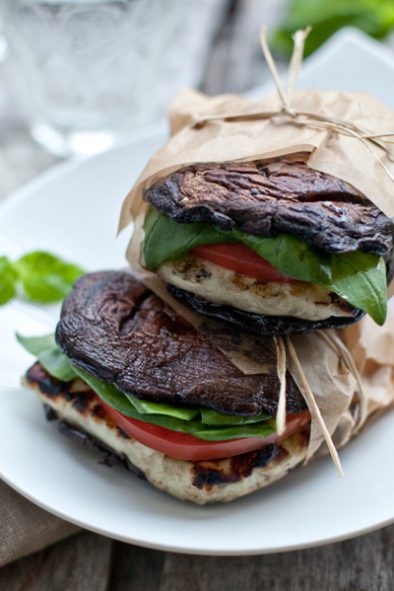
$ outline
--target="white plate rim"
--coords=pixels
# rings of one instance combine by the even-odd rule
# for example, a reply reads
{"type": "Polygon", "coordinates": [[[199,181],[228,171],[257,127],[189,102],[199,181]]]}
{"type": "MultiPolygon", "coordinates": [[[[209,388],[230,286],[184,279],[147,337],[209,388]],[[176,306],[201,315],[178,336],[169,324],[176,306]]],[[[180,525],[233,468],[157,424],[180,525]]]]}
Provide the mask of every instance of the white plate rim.
{"type": "Polygon", "coordinates": [[[36,505],[54,515],[72,524],[97,534],[122,542],[150,549],[168,552],[173,552],[188,555],[215,556],[248,556],[265,555],[298,551],[343,542],[361,536],[365,535],[389,526],[394,523],[394,518],[385,520],[370,527],[364,528],[350,532],[341,536],[331,537],[326,539],[322,538],[318,541],[272,548],[230,551],[217,551],[207,550],[203,548],[185,548],[175,545],[169,544],[165,545],[140,540],[142,539],[131,536],[123,536],[79,520],[71,518],[66,514],[59,510],[55,510],[16,485],[10,481],[0,473],[0,478],[14,490],[22,496],[36,505]]]}

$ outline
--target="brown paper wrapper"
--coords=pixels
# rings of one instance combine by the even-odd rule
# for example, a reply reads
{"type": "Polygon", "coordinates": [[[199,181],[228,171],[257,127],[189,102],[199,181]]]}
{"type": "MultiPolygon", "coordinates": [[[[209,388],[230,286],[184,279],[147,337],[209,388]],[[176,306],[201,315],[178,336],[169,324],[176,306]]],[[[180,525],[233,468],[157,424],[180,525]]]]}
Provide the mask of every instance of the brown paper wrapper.
{"type": "MultiPolygon", "coordinates": [[[[187,89],[175,101],[170,109],[171,139],[150,160],[123,203],[119,226],[120,230],[134,220],[135,231],[127,252],[127,257],[133,269],[148,286],[174,309],[210,338],[215,346],[222,350],[236,366],[246,373],[265,373],[263,349],[268,346],[267,340],[243,334],[232,340],[224,336],[226,329],[198,315],[175,300],[168,292],[158,277],[144,270],[139,263],[140,246],[143,236],[142,225],[147,206],[143,199],[144,191],[158,180],[187,165],[205,162],[250,161],[301,152],[310,153],[308,164],[317,170],[331,174],[350,183],[363,193],[388,216],[394,216],[394,183],[390,175],[394,175],[394,162],[389,153],[374,145],[351,136],[315,126],[310,122],[303,126],[281,113],[277,95],[254,102],[236,95],[224,95],[211,98],[187,89]],[[220,117],[199,124],[206,117],[220,117]],[[234,113],[238,118],[228,120],[234,113]]],[[[384,326],[379,328],[369,317],[349,328],[337,333],[347,346],[354,360],[362,385],[362,393],[353,371],[338,352],[317,333],[292,337],[293,344],[326,426],[338,448],[345,444],[357,430],[360,419],[360,401],[364,396],[368,418],[394,405],[394,318],[391,311],[384,326]]],[[[291,106],[295,111],[312,112],[328,119],[346,121],[370,133],[378,134],[394,129],[394,113],[377,100],[367,95],[351,93],[305,91],[294,93],[291,106]]],[[[308,459],[320,448],[323,441],[321,425],[312,410],[311,434],[308,452],[308,459]]],[[[305,398],[304,385],[289,358],[288,368],[305,398]]]]}
{"type": "MultiPolygon", "coordinates": [[[[382,165],[394,176],[394,160],[378,147],[343,134],[299,124],[281,115],[274,116],[270,119],[259,119],[260,113],[280,111],[280,104],[276,95],[255,102],[236,95],[224,95],[216,97],[208,97],[196,91],[184,90],[173,103],[170,110],[171,137],[167,144],[152,157],[124,202],[120,220],[120,230],[130,223],[139,211],[143,191],[160,179],[174,171],[190,164],[202,162],[250,161],[301,152],[310,152],[308,165],[317,170],[331,174],[352,184],[362,192],[389,217],[394,217],[393,181],[382,165]],[[229,116],[233,114],[248,115],[249,119],[230,121],[222,119],[210,121],[201,126],[194,126],[206,116],[229,116]],[[380,159],[378,160],[372,155],[371,151],[380,159]]],[[[394,113],[377,99],[364,94],[314,91],[299,91],[294,94],[291,107],[296,111],[312,112],[331,119],[346,121],[372,133],[378,134],[394,130],[394,113]]]]}

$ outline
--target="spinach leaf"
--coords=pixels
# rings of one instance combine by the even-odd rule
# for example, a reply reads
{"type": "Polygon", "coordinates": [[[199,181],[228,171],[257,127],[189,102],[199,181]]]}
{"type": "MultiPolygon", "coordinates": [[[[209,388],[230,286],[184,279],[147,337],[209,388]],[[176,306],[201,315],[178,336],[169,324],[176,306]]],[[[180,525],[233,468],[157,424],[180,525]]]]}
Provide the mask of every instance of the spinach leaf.
{"type": "Polygon", "coordinates": [[[359,251],[348,253],[333,255],[315,249],[293,235],[281,234],[273,238],[266,238],[244,233],[237,230],[224,231],[209,224],[179,223],[150,208],[148,215],[148,220],[145,226],[146,232],[144,247],[145,263],[148,269],[155,270],[165,262],[175,260],[185,255],[196,246],[205,244],[224,243],[237,241],[243,243],[267,261],[282,273],[298,280],[310,282],[324,287],[336,293],[352,305],[368,313],[378,324],[382,324],[386,318],[387,298],[386,273],[384,260],[380,257],[359,251]]]}
{"type": "Polygon", "coordinates": [[[53,334],[42,336],[37,336],[29,337],[23,336],[17,333],[16,338],[21,345],[30,353],[35,356],[47,371],[51,375],[60,380],[67,382],[75,379],[77,375],[67,357],[62,352],[57,345],[53,334]]]}
{"type": "Polygon", "coordinates": [[[0,257],[0,305],[6,304],[9,301],[16,295],[16,291],[17,275],[10,261],[7,257],[0,257]]]}
{"type": "Polygon", "coordinates": [[[84,272],[81,268],[73,264],[67,263],[50,253],[41,251],[34,251],[23,256],[14,263],[14,268],[22,284],[25,293],[28,298],[34,301],[42,303],[47,303],[59,301],[65,297],[74,283],[84,272]]]}

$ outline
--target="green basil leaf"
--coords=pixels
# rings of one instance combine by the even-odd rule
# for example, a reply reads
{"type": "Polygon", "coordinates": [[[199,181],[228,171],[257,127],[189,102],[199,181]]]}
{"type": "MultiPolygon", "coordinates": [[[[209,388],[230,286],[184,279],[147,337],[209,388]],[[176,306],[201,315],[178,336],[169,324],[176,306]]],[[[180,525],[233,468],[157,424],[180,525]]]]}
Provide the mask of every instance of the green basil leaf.
{"type": "Polygon", "coordinates": [[[140,414],[157,414],[169,416],[188,421],[200,415],[199,409],[187,408],[161,403],[153,402],[141,399],[134,395],[129,393],[124,394],[140,414]]]}
{"type": "Polygon", "coordinates": [[[6,257],[0,257],[0,305],[3,305],[10,301],[16,294],[17,275],[10,260],[6,257]]]}
{"type": "Polygon", "coordinates": [[[59,258],[47,252],[39,251],[34,251],[23,256],[14,263],[14,267],[22,284],[25,293],[28,298],[34,301],[44,303],[56,302],[64,298],[71,288],[73,284],[84,272],[81,268],[73,264],[66,263],[59,258]]]}
{"type": "MultiPolygon", "coordinates": [[[[197,246],[224,242],[223,234],[210,224],[197,223],[183,224],[171,219],[167,216],[160,214],[157,210],[150,208],[146,216],[144,226],[145,230],[144,251],[144,258],[147,269],[155,271],[160,265],[169,260],[176,260],[182,257],[188,252],[197,246]]],[[[228,241],[234,240],[230,235],[228,241]]]]}
{"type": "Polygon", "coordinates": [[[382,325],[386,319],[387,311],[387,290],[386,267],[384,260],[373,255],[359,252],[354,252],[338,255],[333,255],[332,260],[332,290],[354,306],[363,310],[367,311],[377,324],[382,325]]]}
{"type": "Polygon", "coordinates": [[[139,414],[128,399],[125,394],[121,393],[116,387],[93,376],[87,372],[74,365],[72,366],[76,374],[97,393],[100,398],[107,404],[127,416],[134,418],[139,418],[139,414]]]}
{"type": "Polygon", "coordinates": [[[204,440],[217,441],[243,437],[264,437],[276,432],[275,420],[270,417],[263,415],[248,418],[224,415],[206,409],[186,408],[168,404],[151,402],[140,399],[134,395],[121,393],[113,384],[105,382],[72,364],[57,345],[53,334],[35,337],[27,337],[17,334],[16,339],[26,350],[37,357],[49,374],[63,381],[70,381],[78,377],[88,384],[105,403],[128,417],[170,429],[179,432],[190,434],[204,440]]]}
{"type": "Polygon", "coordinates": [[[51,349],[58,348],[55,339],[54,334],[50,334],[39,336],[35,336],[27,337],[20,334],[16,332],[16,339],[28,352],[37,357],[43,352],[51,349]]]}
{"type": "Polygon", "coordinates": [[[212,427],[204,425],[200,420],[194,420],[188,421],[177,418],[173,416],[154,414],[140,414],[127,396],[119,391],[114,385],[106,383],[75,366],[74,370],[80,378],[92,388],[103,401],[126,416],[148,423],[167,428],[171,430],[192,435],[202,440],[215,441],[221,441],[244,437],[265,437],[276,432],[275,420],[271,418],[251,425],[246,424],[237,426],[212,427]]]}
{"type": "Polygon", "coordinates": [[[260,415],[248,417],[235,416],[222,414],[210,409],[201,408],[201,421],[204,425],[219,426],[250,425],[248,424],[258,423],[269,420],[272,418],[267,415],[260,415]]]}
{"type": "Polygon", "coordinates": [[[76,378],[77,376],[69,360],[62,352],[56,344],[53,334],[41,336],[26,337],[16,333],[16,338],[21,345],[30,353],[35,356],[38,360],[48,372],[48,373],[61,381],[68,382],[76,378]]]}
{"type": "Polygon", "coordinates": [[[236,232],[237,238],[252,250],[267,261],[273,266],[284,274],[299,280],[318,284],[326,286],[330,285],[331,274],[330,267],[331,257],[324,253],[318,253],[311,247],[299,239],[291,235],[285,234],[281,234],[274,238],[264,238],[239,232],[236,232]]]}

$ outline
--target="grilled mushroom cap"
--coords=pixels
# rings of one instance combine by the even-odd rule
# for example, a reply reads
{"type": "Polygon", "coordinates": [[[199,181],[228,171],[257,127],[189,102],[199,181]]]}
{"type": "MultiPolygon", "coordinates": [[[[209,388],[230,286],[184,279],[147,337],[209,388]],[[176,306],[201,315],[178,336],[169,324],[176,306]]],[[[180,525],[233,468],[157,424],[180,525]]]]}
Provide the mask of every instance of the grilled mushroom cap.
{"type": "MultiPolygon", "coordinates": [[[[238,369],[204,336],[198,332],[142,284],[129,274],[122,272],[99,272],[86,275],[78,281],[64,303],[56,332],[56,339],[60,347],[75,365],[100,378],[116,385],[122,392],[129,392],[147,400],[206,407],[223,413],[243,415],[276,414],[279,386],[276,370],[276,356],[271,339],[259,339],[259,358],[266,366],[266,373],[259,375],[245,375],[238,369]]],[[[296,413],[305,409],[305,403],[292,378],[288,374],[287,385],[287,413],[296,413]]],[[[223,329],[233,340],[238,338],[239,330],[232,334],[226,325],[223,329]]]]}

